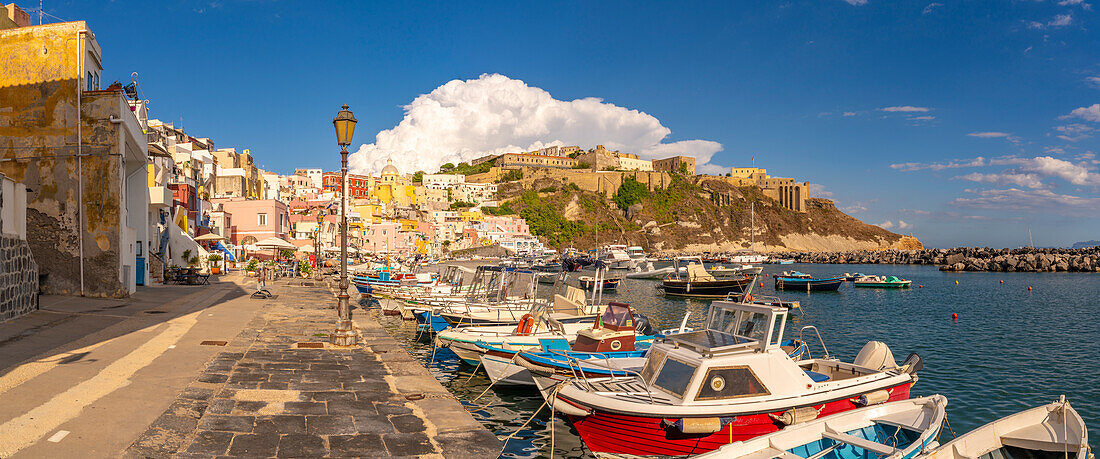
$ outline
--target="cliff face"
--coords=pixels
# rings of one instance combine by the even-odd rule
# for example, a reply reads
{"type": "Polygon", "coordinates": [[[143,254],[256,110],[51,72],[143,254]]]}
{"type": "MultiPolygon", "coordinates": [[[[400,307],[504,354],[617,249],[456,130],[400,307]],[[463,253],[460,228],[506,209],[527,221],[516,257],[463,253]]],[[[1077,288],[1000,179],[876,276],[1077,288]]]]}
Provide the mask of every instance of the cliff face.
{"type": "Polygon", "coordinates": [[[500,200],[529,220],[533,232],[552,246],[585,249],[612,243],[641,246],[650,252],[680,251],[695,252],[731,251],[751,248],[757,251],[837,251],[906,248],[920,242],[860,221],[839,211],[830,200],[807,199],[807,212],[796,212],[781,207],[755,187],[735,187],[718,180],[691,182],[677,177],[668,188],[627,194],[621,189],[612,199],[556,182],[526,184],[527,190],[517,183],[502,185],[500,200]]]}

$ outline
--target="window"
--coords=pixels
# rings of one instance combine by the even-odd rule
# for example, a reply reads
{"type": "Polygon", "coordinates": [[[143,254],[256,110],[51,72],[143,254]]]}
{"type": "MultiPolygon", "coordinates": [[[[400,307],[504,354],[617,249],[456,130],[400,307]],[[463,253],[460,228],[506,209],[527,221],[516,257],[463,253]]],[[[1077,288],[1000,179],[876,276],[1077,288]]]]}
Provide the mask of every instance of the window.
{"type": "Polygon", "coordinates": [[[267,226],[267,214],[265,213],[259,213],[257,214],[258,222],[258,226],[267,226]]]}
{"type": "Polygon", "coordinates": [[[713,400],[762,395],[767,395],[771,393],[762,384],[751,369],[747,366],[736,366],[732,367],[716,367],[708,370],[695,399],[700,400],[713,400]]]}
{"type": "Polygon", "coordinates": [[[696,367],[675,358],[669,357],[665,361],[653,382],[653,385],[672,394],[682,398],[691,380],[696,367]]]}

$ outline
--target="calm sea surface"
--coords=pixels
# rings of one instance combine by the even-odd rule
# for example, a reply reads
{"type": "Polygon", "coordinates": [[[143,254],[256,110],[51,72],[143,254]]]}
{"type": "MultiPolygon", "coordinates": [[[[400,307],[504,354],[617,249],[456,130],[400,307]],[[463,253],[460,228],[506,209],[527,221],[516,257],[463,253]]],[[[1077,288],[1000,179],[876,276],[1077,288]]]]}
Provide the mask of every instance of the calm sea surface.
{"type": "MultiPolygon", "coordinates": [[[[917,352],[926,362],[912,395],[944,394],[949,398],[948,419],[951,429],[960,434],[1005,415],[1055,400],[1064,393],[1093,430],[1092,443],[1095,451],[1100,435],[1100,366],[1095,363],[1100,353],[1100,274],[1070,273],[944,273],[931,266],[899,265],[766,265],[765,274],[793,269],[821,276],[857,272],[898,276],[913,280],[913,288],[905,290],[858,289],[847,283],[837,292],[778,292],[781,298],[801,301],[804,314],[789,320],[787,337],[795,337],[802,326],[816,325],[832,355],[850,362],[869,339],[887,343],[899,364],[910,352],[917,352]]],[[[576,433],[561,419],[551,420],[548,408],[535,415],[544,402],[535,389],[491,388],[484,372],[462,363],[448,349],[434,352],[428,337],[417,337],[415,324],[390,316],[379,316],[385,327],[431,370],[439,380],[473,411],[473,415],[501,438],[514,434],[505,447],[504,457],[548,457],[552,447],[555,457],[590,457],[576,433]]],[[[710,301],[659,297],[654,288],[656,281],[625,279],[617,294],[605,294],[605,300],[629,302],[660,328],[677,327],[686,310],[692,312],[689,324],[699,326],[710,301]]],[[[816,337],[805,336],[815,357],[823,354],[816,337]]],[[[763,280],[765,294],[775,294],[771,278],[763,280]]],[[[951,439],[947,431],[940,441],[951,439]]]]}

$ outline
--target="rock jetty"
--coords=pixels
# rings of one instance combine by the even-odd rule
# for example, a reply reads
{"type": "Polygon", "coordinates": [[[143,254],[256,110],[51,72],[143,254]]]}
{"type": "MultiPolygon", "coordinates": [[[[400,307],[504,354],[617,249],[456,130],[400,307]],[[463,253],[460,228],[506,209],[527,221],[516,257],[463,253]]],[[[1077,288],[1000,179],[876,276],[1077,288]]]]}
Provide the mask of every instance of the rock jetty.
{"type": "Polygon", "coordinates": [[[1033,248],[1002,249],[961,247],[948,249],[851,251],[847,252],[810,252],[777,254],[777,256],[804,263],[863,264],[927,264],[938,265],[942,271],[1039,272],[1100,272],[1100,247],[1075,249],[1033,248]]]}

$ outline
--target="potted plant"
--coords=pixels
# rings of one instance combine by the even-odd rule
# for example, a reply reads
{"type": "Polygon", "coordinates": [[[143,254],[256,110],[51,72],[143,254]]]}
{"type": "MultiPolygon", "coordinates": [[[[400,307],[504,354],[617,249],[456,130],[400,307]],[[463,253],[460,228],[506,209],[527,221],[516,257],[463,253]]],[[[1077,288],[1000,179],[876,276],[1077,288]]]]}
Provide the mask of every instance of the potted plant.
{"type": "Polygon", "coordinates": [[[206,258],[209,263],[211,274],[220,274],[221,268],[218,263],[223,260],[222,255],[216,253],[212,253],[206,258]]]}
{"type": "Polygon", "coordinates": [[[304,278],[308,278],[312,273],[312,267],[308,260],[300,260],[298,263],[298,271],[300,275],[304,278]]]}
{"type": "Polygon", "coordinates": [[[259,266],[258,260],[253,258],[248,261],[245,267],[246,273],[250,276],[255,276],[256,271],[259,266]]]}

